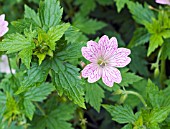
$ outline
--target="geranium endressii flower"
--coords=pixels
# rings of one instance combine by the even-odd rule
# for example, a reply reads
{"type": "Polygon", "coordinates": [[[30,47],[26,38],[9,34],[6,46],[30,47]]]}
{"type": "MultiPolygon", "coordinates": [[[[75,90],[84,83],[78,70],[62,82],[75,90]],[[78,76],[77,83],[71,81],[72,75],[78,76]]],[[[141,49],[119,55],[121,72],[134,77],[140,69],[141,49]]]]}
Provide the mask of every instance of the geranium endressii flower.
{"type": "Polygon", "coordinates": [[[125,48],[118,48],[117,38],[113,37],[109,40],[108,36],[105,35],[101,37],[98,43],[92,40],[87,42],[87,47],[82,47],[81,52],[82,50],[82,55],[88,60],[91,62],[91,63],[86,66],[85,67],[82,71],[82,77],[87,78],[89,83],[93,83],[97,81],[101,78],[102,78],[102,81],[108,86],[112,87],[114,83],[114,82],[119,83],[120,83],[122,79],[120,71],[115,67],[124,67],[130,63],[131,59],[131,58],[127,56],[132,52],[129,49],[125,48]]]}
{"type": "Polygon", "coordinates": [[[3,14],[1,15],[0,16],[0,37],[2,37],[6,32],[7,34],[8,28],[7,25],[8,27],[8,23],[9,22],[5,21],[5,15],[3,14]]]}
{"type": "Polygon", "coordinates": [[[165,4],[170,5],[170,0],[156,0],[156,3],[163,4],[165,4]]]}

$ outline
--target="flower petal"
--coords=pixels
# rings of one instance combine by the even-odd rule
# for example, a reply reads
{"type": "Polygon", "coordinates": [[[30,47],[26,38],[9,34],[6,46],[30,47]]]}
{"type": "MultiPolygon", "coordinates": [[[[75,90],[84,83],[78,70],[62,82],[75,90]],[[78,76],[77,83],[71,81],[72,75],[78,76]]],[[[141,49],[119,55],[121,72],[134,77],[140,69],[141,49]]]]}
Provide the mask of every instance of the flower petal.
{"type": "Polygon", "coordinates": [[[97,43],[91,40],[92,41],[88,41],[87,43],[87,47],[82,47],[81,52],[82,50],[82,55],[88,60],[92,62],[96,62],[100,52],[100,48],[99,48],[97,43]]]}
{"type": "Polygon", "coordinates": [[[113,55],[113,54],[118,47],[117,39],[114,37],[113,37],[109,40],[108,36],[105,35],[101,37],[99,41],[99,45],[101,48],[103,58],[106,59],[113,55]]]}
{"type": "Polygon", "coordinates": [[[118,48],[115,52],[112,57],[107,60],[108,65],[116,67],[124,67],[130,63],[131,62],[131,58],[130,57],[126,57],[131,53],[130,49],[122,48],[118,48]]]}
{"type": "Polygon", "coordinates": [[[120,83],[122,79],[120,71],[116,68],[109,66],[108,66],[104,68],[102,74],[102,79],[103,81],[107,86],[112,87],[114,83],[114,82],[119,83],[120,83]]]}
{"type": "Polygon", "coordinates": [[[87,78],[88,76],[88,81],[89,83],[93,83],[97,81],[101,78],[102,70],[97,64],[96,64],[90,63],[92,64],[88,64],[82,71],[82,77],[87,78]]]}
{"type": "Polygon", "coordinates": [[[166,4],[170,5],[170,1],[168,0],[156,0],[156,3],[162,4],[166,4]]]}

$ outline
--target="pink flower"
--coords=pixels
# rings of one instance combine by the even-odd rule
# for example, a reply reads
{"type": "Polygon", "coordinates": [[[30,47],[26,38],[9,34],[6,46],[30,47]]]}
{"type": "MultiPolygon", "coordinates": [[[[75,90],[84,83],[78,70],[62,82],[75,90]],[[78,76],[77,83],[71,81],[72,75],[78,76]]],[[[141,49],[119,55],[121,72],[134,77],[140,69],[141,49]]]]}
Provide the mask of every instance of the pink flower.
{"type": "Polygon", "coordinates": [[[163,4],[165,4],[170,5],[170,0],[156,0],[156,3],[163,4]]]}
{"type": "Polygon", "coordinates": [[[2,37],[6,32],[7,34],[8,28],[7,25],[8,27],[8,23],[9,22],[5,21],[5,15],[3,14],[1,15],[0,16],[0,37],[2,37]]]}
{"type": "Polygon", "coordinates": [[[129,64],[131,60],[132,59],[127,56],[132,52],[128,49],[124,48],[118,48],[117,38],[113,37],[109,40],[108,36],[105,35],[101,37],[98,43],[97,43],[93,41],[92,40],[87,42],[87,47],[82,47],[81,52],[82,50],[82,55],[88,60],[91,62],[91,63],[86,66],[85,67],[82,71],[82,77],[87,78],[89,83],[93,83],[97,81],[101,78],[106,85],[112,87],[114,83],[114,82],[119,83],[120,83],[122,79],[120,71],[116,68],[114,67],[124,67],[129,64]]]}

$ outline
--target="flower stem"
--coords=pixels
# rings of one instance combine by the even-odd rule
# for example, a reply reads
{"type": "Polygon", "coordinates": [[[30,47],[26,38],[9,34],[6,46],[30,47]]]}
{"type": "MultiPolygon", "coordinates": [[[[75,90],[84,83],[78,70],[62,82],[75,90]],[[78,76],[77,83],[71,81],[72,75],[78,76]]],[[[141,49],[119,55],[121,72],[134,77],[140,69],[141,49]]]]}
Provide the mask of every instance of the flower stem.
{"type": "Polygon", "coordinates": [[[10,60],[8,54],[7,57],[9,66],[10,72],[12,75],[13,76],[15,75],[13,74],[12,71],[10,60]]]}
{"type": "Polygon", "coordinates": [[[166,61],[162,59],[161,62],[160,75],[160,83],[163,90],[165,86],[164,82],[166,79],[166,61]]]}
{"type": "Polygon", "coordinates": [[[127,94],[131,94],[137,96],[141,101],[146,108],[147,106],[147,105],[143,97],[138,93],[134,91],[124,91],[126,95],[127,94]]]}

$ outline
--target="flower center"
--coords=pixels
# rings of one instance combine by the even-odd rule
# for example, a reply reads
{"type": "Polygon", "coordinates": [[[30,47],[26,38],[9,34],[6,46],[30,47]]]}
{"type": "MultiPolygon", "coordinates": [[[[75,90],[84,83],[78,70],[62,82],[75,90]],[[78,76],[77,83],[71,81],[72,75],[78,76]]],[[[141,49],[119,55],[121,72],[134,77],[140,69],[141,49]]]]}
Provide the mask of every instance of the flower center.
{"type": "Polygon", "coordinates": [[[106,67],[106,62],[104,60],[100,59],[99,59],[97,63],[99,64],[99,66],[103,68],[105,65],[106,67]]]}

